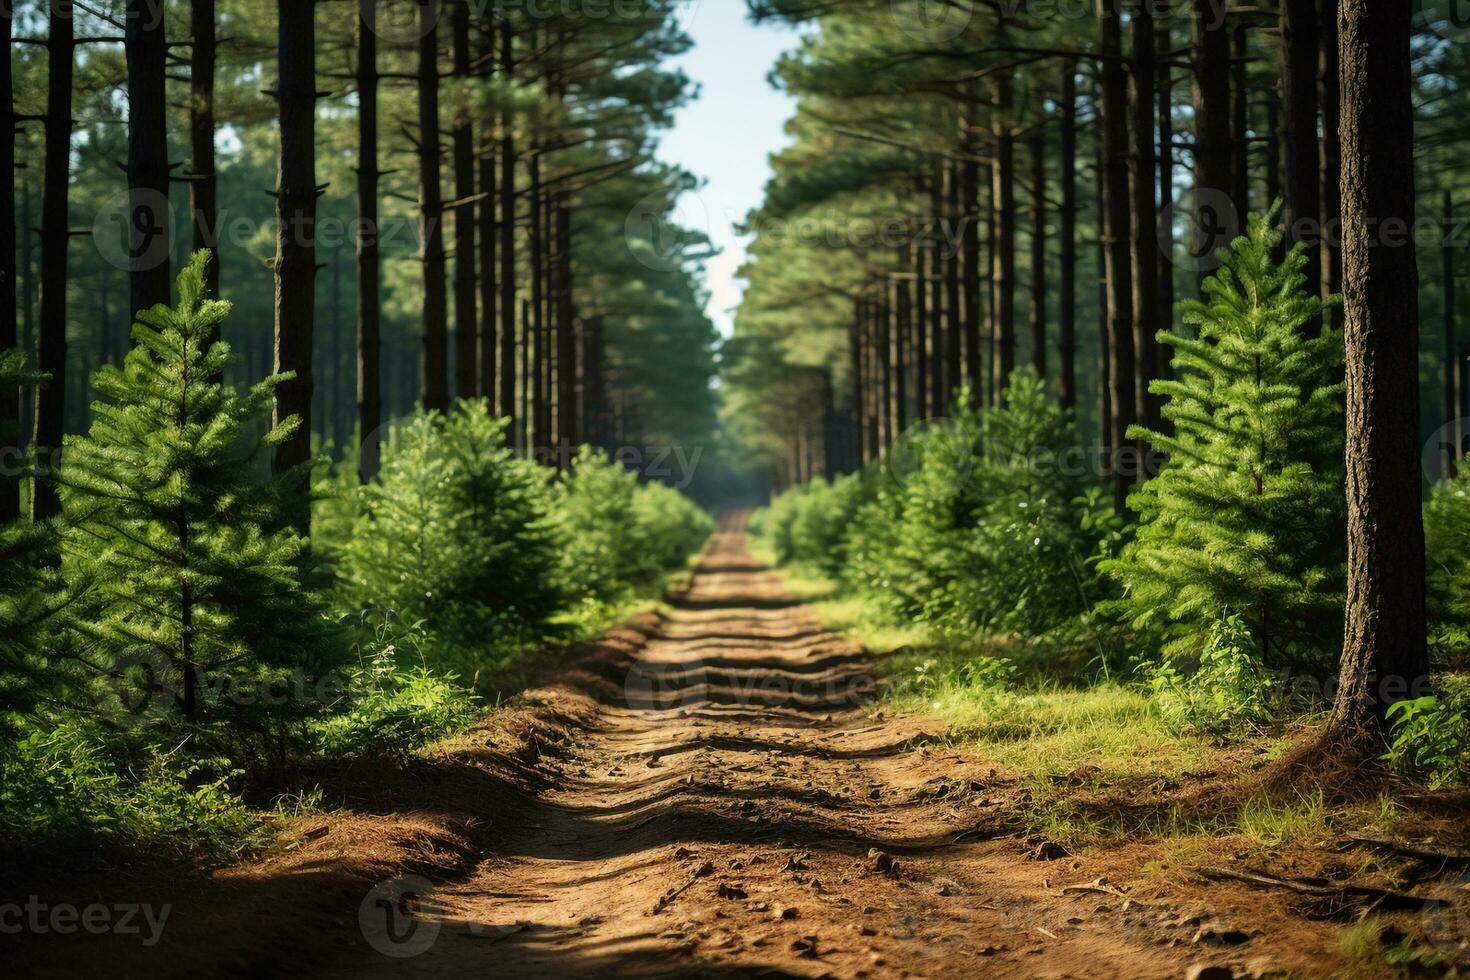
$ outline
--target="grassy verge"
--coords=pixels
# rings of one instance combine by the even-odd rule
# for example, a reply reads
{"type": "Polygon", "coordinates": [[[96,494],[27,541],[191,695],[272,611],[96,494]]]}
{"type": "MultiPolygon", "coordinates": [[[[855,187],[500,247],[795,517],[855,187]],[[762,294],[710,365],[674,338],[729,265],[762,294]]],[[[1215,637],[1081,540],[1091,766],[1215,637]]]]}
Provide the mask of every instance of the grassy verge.
{"type": "Polygon", "coordinates": [[[1317,720],[1308,716],[1293,719],[1290,725],[1234,737],[1227,743],[1177,728],[1162,715],[1147,688],[1127,677],[1047,670],[1046,653],[1005,639],[955,640],[918,625],[887,622],[868,601],[812,568],[796,566],[783,570],[790,592],[809,601],[825,627],[846,634],[872,653],[887,689],[875,708],[929,717],[942,725],[946,742],[980,752],[1013,782],[1030,828],[1073,849],[1127,840],[1156,843],[1160,854],[1150,869],[1164,871],[1208,860],[1224,843],[1234,850],[1270,850],[1322,841],[1349,828],[1390,829],[1398,811],[1389,800],[1333,807],[1316,791],[1284,798],[1247,790],[1250,774],[1278,756],[1292,743],[1292,733],[1317,720]],[[1022,659],[1026,669],[1017,670],[1011,660],[1022,659]]]}

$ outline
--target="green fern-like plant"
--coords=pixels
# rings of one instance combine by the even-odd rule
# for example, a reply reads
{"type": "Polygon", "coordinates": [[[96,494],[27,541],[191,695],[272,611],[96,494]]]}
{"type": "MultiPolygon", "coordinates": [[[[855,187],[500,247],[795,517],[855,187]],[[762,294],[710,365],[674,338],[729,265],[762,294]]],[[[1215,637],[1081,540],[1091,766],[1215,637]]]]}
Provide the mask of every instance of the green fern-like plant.
{"type": "Polygon", "coordinates": [[[1276,211],[1250,219],[1248,231],[1222,256],[1225,265],[1204,284],[1206,301],[1185,304],[1184,321],[1198,328],[1193,338],[1163,331],[1158,338],[1174,350],[1174,380],[1154,381],[1150,390],[1165,398],[1164,414],[1174,428],[1169,434],[1135,427],[1130,433],[1169,457],[1158,476],[1131,496],[1129,503],[1138,516],[1137,539],[1103,568],[1124,586],[1124,597],[1113,606],[1136,627],[1161,636],[1166,655],[1197,655],[1208,643],[1213,623],[1237,613],[1267,663],[1316,663],[1331,660],[1341,638],[1345,569],[1344,424],[1341,335],[1329,326],[1320,326],[1325,303],[1306,290],[1306,252],[1297,246],[1278,265],[1271,256],[1282,236],[1272,228],[1276,211]]]}

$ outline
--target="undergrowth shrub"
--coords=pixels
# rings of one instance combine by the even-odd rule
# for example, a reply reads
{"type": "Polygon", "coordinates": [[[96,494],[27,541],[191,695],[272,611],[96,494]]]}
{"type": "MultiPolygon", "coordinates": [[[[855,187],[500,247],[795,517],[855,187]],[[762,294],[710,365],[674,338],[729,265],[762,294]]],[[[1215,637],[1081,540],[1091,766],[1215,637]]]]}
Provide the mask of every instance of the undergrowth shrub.
{"type": "Polygon", "coordinates": [[[325,760],[344,762],[401,755],[466,728],[483,713],[483,704],[455,675],[435,672],[430,666],[429,637],[422,623],[405,621],[397,613],[364,612],[356,625],[355,663],[347,668],[342,698],[314,728],[315,752],[325,760]]]}
{"type": "Polygon", "coordinates": [[[1274,713],[1270,701],[1271,679],[1262,667],[1249,630],[1238,616],[1231,616],[1212,625],[1208,642],[1191,664],[1172,659],[1162,662],[1144,661],[1139,668],[1143,680],[1150,690],[1163,717],[1178,729],[1214,735],[1221,735],[1267,724],[1274,713]]]}
{"type": "Polygon", "coordinates": [[[568,604],[565,583],[553,570],[559,568],[567,540],[555,516],[556,499],[547,469],[517,456],[506,443],[504,421],[492,419],[484,402],[461,402],[446,415],[422,413],[400,428],[382,448],[380,480],[358,490],[360,511],[350,540],[340,549],[340,578],[345,600],[353,606],[391,609],[409,621],[421,621],[434,640],[436,658],[464,666],[467,657],[514,648],[547,636],[553,616],[568,604]]]}
{"type": "Polygon", "coordinates": [[[1341,334],[1322,320],[1324,302],[1307,291],[1305,248],[1295,246],[1279,265],[1271,257],[1282,236],[1273,229],[1275,212],[1251,219],[1248,233],[1235,241],[1223,267],[1204,284],[1207,302],[1186,302],[1183,319],[1198,330],[1194,338],[1162,331],[1159,339],[1174,350],[1174,380],[1152,381],[1151,391],[1166,398],[1163,414],[1173,425],[1172,433],[1133,428],[1129,437],[1144,440],[1169,458],[1159,473],[1129,498],[1139,521],[1134,542],[1103,568],[1123,586],[1123,596],[1110,608],[1161,647],[1165,656],[1198,654],[1209,642],[1214,622],[1238,614],[1267,665],[1324,667],[1334,660],[1341,641],[1345,585],[1344,423],[1341,334]]]}
{"type": "MultiPolygon", "coordinates": [[[[892,615],[929,622],[947,634],[966,637],[1012,633],[1035,638],[1083,629],[1105,588],[1096,571],[1096,556],[1115,542],[1121,530],[1087,471],[1070,418],[1056,404],[1043,382],[1028,368],[1013,373],[1005,407],[976,410],[960,408],[952,423],[928,427],[907,440],[902,455],[890,461],[873,500],[862,508],[854,524],[848,552],[848,578],[888,607],[892,615]]],[[[955,401],[962,407],[969,399],[963,392],[955,401]]]]}
{"type": "Polygon", "coordinates": [[[1431,696],[1418,699],[1396,702],[1386,712],[1391,725],[1388,748],[1383,758],[1393,769],[1407,776],[1422,780],[1432,791],[1465,784],[1470,777],[1470,718],[1463,703],[1431,696]]]}
{"type": "Polygon", "coordinates": [[[577,594],[597,603],[614,606],[627,600],[632,594],[656,587],[668,573],[683,565],[713,528],[709,518],[689,499],[662,484],[642,483],[635,474],[596,451],[585,447],[561,483],[560,509],[566,534],[564,566],[577,594]]]}

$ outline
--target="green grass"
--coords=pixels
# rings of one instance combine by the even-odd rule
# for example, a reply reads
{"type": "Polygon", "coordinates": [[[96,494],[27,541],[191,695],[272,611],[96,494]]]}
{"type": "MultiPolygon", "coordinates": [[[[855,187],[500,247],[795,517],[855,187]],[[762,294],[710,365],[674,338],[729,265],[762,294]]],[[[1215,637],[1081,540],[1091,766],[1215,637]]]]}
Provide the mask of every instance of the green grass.
{"type": "Polygon", "coordinates": [[[998,639],[962,641],[940,636],[920,624],[896,625],[885,619],[871,602],[805,566],[783,569],[790,592],[809,601],[825,627],[846,634],[872,652],[889,685],[879,707],[929,717],[943,725],[946,740],[978,750],[1017,779],[1030,796],[1025,817],[1032,830],[1074,848],[1127,838],[1168,840],[1171,848],[1161,868],[1178,867],[1205,853],[1208,841],[1236,837],[1242,845],[1266,850],[1330,835],[1335,817],[1318,793],[1284,801],[1263,796],[1186,805],[1170,802],[1166,790],[1183,785],[1203,771],[1228,771],[1242,756],[1266,759],[1283,751],[1291,742],[1279,735],[1238,739],[1227,753],[1217,741],[1179,729],[1161,714],[1146,687],[1115,677],[1048,673],[1047,652],[998,639]],[[1020,670],[1006,668],[1011,656],[1025,661],[1020,670]]]}

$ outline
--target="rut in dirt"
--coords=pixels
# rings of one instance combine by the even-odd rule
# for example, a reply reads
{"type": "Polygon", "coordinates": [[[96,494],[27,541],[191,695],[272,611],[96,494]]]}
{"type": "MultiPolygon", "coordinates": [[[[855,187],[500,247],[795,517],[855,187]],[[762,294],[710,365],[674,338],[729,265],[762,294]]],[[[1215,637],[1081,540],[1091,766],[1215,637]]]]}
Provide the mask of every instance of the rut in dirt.
{"type": "Polygon", "coordinates": [[[740,521],[730,518],[710,542],[685,594],[671,601],[672,613],[569,749],[559,753],[543,789],[512,806],[505,832],[471,875],[418,897],[415,921],[369,941],[377,952],[348,971],[423,975],[490,969],[498,976],[842,976],[933,975],[1002,968],[1030,974],[1043,952],[1051,966],[1085,968],[1090,975],[1179,976],[1181,961],[1138,938],[1036,929],[1064,913],[1017,839],[996,843],[1014,830],[987,791],[987,773],[957,754],[930,745],[920,724],[872,710],[878,685],[864,651],[822,628],[808,607],[786,594],[779,576],[750,557],[740,521]]]}

